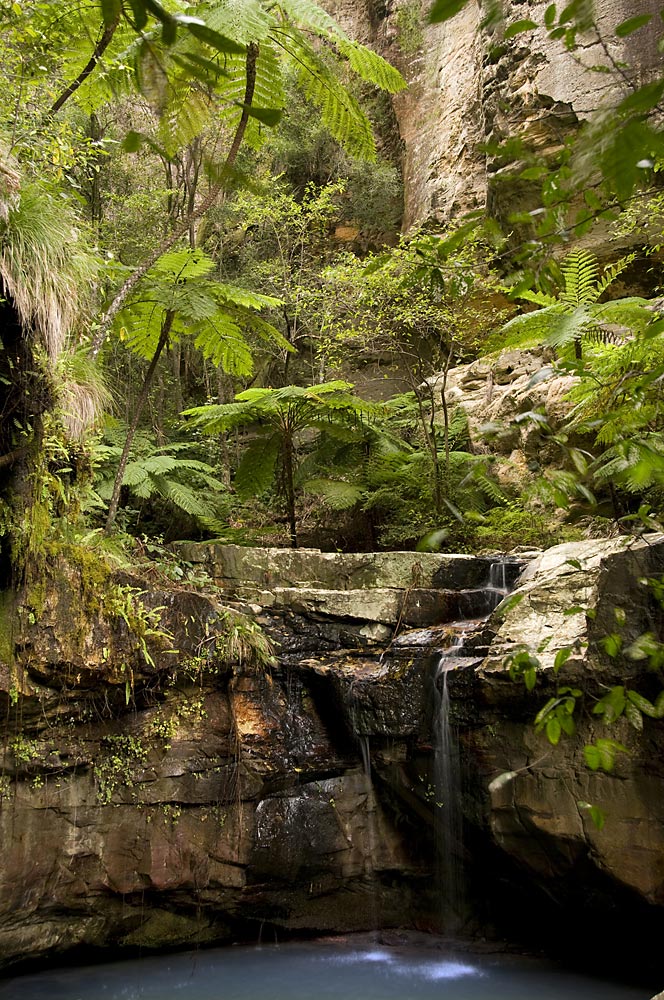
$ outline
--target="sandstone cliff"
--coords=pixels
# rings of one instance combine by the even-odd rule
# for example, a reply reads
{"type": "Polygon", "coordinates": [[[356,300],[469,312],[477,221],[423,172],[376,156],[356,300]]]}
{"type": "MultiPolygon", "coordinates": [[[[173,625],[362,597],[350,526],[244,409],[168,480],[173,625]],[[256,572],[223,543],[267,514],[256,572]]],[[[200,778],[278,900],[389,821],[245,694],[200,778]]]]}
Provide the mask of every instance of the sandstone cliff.
{"type": "MultiPolygon", "coordinates": [[[[504,218],[512,211],[535,208],[536,185],[506,179],[501,160],[490,146],[508,138],[545,158],[559,150],[567,137],[595,111],[613,102],[624,86],[619,73],[606,74],[588,67],[606,66],[611,62],[632,67],[634,80],[643,83],[656,68],[662,69],[656,30],[649,25],[618,43],[613,33],[615,26],[636,13],[660,11],[657,0],[603,0],[596,4],[598,32],[585,35],[578,53],[568,53],[560,42],[551,41],[542,29],[504,40],[501,29],[481,30],[481,6],[473,0],[456,17],[441,25],[426,25],[424,15],[430,4],[416,0],[362,1],[328,0],[328,7],[354,36],[369,42],[400,68],[411,86],[394,100],[403,150],[405,197],[404,230],[431,217],[444,220],[476,208],[487,208],[495,217],[504,218]]],[[[543,24],[546,2],[508,0],[504,5],[506,23],[527,19],[543,24]]]]}

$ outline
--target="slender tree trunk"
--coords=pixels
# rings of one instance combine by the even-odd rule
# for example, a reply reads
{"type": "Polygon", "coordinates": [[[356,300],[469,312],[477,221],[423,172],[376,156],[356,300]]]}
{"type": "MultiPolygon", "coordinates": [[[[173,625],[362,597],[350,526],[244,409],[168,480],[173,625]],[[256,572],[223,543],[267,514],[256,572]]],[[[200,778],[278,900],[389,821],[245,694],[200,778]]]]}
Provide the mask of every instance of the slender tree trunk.
{"type": "Polygon", "coordinates": [[[158,343],[145,376],[142,388],[135,406],[133,418],[128,430],[115,479],[104,532],[109,533],[113,527],[117,514],[122,484],[129,456],[142,411],[148,397],[158,362],[168,338],[173,322],[175,314],[172,310],[165,314],[158,343]]]}
{"type": "Polygon", "coordinates": [[[82,84],[93,71],[110,43],[118,26],[120,18],[119,14],[111,24],[106,25],[99,38],[91,57],[79,74],[58,97],[49,110],[48,117],[55,115],[82,84]]]}
{"type": "Polygon", "coordinates": [[[295,502],[294,476],[293,465],[293,441],[291,435],[286,435],[283,446],[284,474],[287,512],[289,526],[290,542],[292,548],[298,548],[296,521],[295,502]]]}
{"type": "Polygon", "coordinates": [[[259,49],[257,43],[250,43],[247,50],[246,63],[246,84],[242,115],[239,122],[222,171],[222,180],[212,185],[207,195],[193,211],[183,219],[122,285],[110,304],[91,343],[90,354],[91,359],[96,358],[103,344],[110,325],[139,281],[162,255],[175,245],[179,239],[190,233],[193,223],[206,212],[218,199],[224,187],[225,179],[223,175],[234,165],[244,137],[249,118],[249,111],[253,100],[256,78],[256,65],[259,49]]]}

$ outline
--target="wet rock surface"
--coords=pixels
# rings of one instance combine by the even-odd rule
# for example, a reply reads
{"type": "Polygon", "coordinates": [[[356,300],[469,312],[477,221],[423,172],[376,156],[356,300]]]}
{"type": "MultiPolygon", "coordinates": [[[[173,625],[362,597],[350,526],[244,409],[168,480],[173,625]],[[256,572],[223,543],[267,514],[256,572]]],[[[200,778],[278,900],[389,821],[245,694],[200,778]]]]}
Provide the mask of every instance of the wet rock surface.
{"type": "MultiPolygon", "coordinates": [[[[212,565],[253,565],[248,596],[235,568],[233,590],[204,595],[121,576],[121,588],[134,587],[147,609],[161,608],[144,649],[121,615],[91,603],[79,571],[58,573],[10,646],[2,645],[6,729],[0,809],[4,861],[0,869],[0,951],[5,963],[82,946],[152,948],[257,937],[259,926],[274,924],[282,933],[342,931],[377,926],[440,927],[439,885],[435,882],[434,712],[439,703],[441,651],[446,651],[451,719],[461,747],[461,798],[469,879],[466,931],[471,934],[507,924],[531,906],[543,921],[551,911],[585,914],[653,927],[663,904],[664,821],[658,721],[645,719],[642,733],[616,722],[615,737],[629,748],[609,775],[585,767],[582,746],[598,732],[591,706],[606,686],[624,680],[625,662],[606,656],[601,639],[615,624],[615,606],[625,610],[625,643],[662,620],[660,610],[640,580],[664,573],[664,543],[656,537],[626,544],[623,539],[558,546],[531,562],[516,592],[519,602],[503,604],[487,621],[441,621],[417,627],[250,601],[270,559],[262,552],[194,548],[188,555],[212,565]],[[529,723],[556,683],[583,686],[587,699],[575,736],[552,747],[529,723]],[[534,696],[508,678],[504,656],[525,646],[540,652],[539,681],[534,696]],[[237,641],[247,627],[261,626],[276,656],[259,664],[237,641]],[[597,803],[607,812],[605,829],[596,830],[580,802],[597,803]],[[551,667],[557,651],[569,644],[574,650],[557,680],[551,667]]],[[[353,594],[360,572],[380,591],[375,559],[338,557],[345,590],[323,554],[285,555],[286,572],[271,583],[296,592],[299,575],[318,592],[353,594]]],[[[421,561],[427,591],[450,594],[450,567],[454,565],[463,593],[498,578],[487,560],[435,556],[421,561]]],[[[408,585],[420,554],[403,553],[390,561],[386,579],[408,585]]],[[[654,696],[637,661],[629,682],[654,696]]],[[[515,577],[516,560],[499,577],[515,577]]]]}

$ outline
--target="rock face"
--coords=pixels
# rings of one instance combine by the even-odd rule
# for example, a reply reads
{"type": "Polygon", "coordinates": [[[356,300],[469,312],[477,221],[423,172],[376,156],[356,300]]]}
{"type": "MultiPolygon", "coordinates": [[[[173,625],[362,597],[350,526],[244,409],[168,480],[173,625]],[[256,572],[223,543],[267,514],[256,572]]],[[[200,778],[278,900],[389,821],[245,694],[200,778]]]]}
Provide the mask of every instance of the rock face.
{"type": "MultiPolygon", "coordinates": [[[[328,9],[344,23],[352,35],[369,42],[400,68],[411,86],[394,100],[404,152],[405,211],[404,230],[431,217],[445,220],[473,209],[488,207],[494,216],[505,218],[510,211],[527,209],[534,192],[524,182],[506,183],[503,165],[495,155],[486,153],[486,144],[498,142],[509,136],[523,143],[523,149],[545,156],[560,149],[565,139],[592,113],[615,100],[620,84],[620,75],[594,71],[586,67],[606,66],[611,59],[633,67],[635,78],[642,83],[662,63],[657,48],[657,30],[650,25],[618,42],[613,29],[631,15],[644,12],[659,14],[656,0],[601,0],[595,5],[600,38],[593,31],[582,38],[579,53],[568,53],[560,41],[552,41],[543,29],[525,32],[506,40],[496,31],[479,29],[483,14],[473,1],[451,20],[441,25],[426,25],[424,16],[430,4],[414,0],[391,0],[387,4],[328,0],[328,9]],[[609,43],[604,51],[601,38],[609,43]]],[[[547,4],[529,0],[511,0],[503,4],[507,24],[529,19],[542,26],[547,4]]]]}
{"type": "Polygon", "coordinates": [[[514,607],[504,603],[487,623],[430,625],[416,630],[338,610],[339,594],[408,589],[414,580],[427,592],[453,592],[452,583],[474,590],[487,578],[487,560],[403,553],[358,556],[210,546],[182,548],[188,562],[207,567],[224,589],[216,595],[154,585],[126,575],[97,579],[88,560],[65,559],[26,600],[18,627],[2,633],[0,653],[5,725],[0,808],[3,860],[0,870],[0,953],[4,963],[65,951],[77,945],[147,949],[256,937],[264,923],[284,933],[356,930],[380,926],[439,928],[445,884],[434,878],[436,833],[440,809],[434,767],[442,649],[449,672],[450,718],[462,749],[458,807],[463,814],[467,895],[462,916],[466,934],[532,923],[575,927],[574,914],[606,936],[615,921],[623,941],[661,931],[664,822],[659,722],[646,718],[641,732],[618,720],[610,735],[632,751],[618,754],[613,773],[591,772],[583,763],[583,744],[601,733],[591,707],[608,685],[627,683],[654,699],[653,679],[640,662],[608,657],[602,637],[622,630],[625,646],[647,628],[659,630],[652,593],[638,581],[664,572],[664,540],[655,537],[628,545],[618,540],[562,546],[544,553],[527,568],[514,607]],[[552,746],[528,724],[556,683],[584,689],[577,734],[552,746]],[[534,696],[508,678],[503,657],[526,645],[540,657],[539,681],[534,696]],[[606,826],[598,831],[580,801],[605,809],[606,826]],[[551,663],[562,646],[574,649],[556,680],[551,663]],[[287,595],[269,606],[265,593],[287,595]]]}

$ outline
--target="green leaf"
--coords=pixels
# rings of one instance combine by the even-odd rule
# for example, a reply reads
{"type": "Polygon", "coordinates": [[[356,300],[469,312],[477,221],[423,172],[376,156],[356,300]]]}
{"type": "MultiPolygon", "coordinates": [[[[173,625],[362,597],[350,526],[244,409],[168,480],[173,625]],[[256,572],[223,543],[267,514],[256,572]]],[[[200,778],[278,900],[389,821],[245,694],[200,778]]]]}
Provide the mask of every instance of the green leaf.
{"type": "Polygon", "coordinates": [[[560,721],[557,716],[551,716],[546,723],[546,734],[547,738],[552,745],[557,745],[560,739],[562,729],[560,721]]]}
{"type": "Polygon", "coordinates": [[[584,747],[584,756],[588,767],[594,771],[598,770],[600,766],[600,754],[598,749],[594,744],[589,744],[584,747]]]}
{"type": "Polygon", "coordinates": [[[557,673],[570,657],[573,651],[571,647],[564,647],[566,648],[559,649],[555,657],[553,669],[557,673]]]}
{"type": "Polygon", "coordinates": [[[638,731],[643,731],[643,717],[637,706],[630,701],[627,701],[625,708],[625,716],[632,727],[638,731]]]}
{"type": "Polygon", "coordinates": [[[428,19],[430,23],[437,23],[445,21],[451,18],[460,12],[467,4],[468,0],[435,0],[435,1],[429,13],[428,19]]]}
{"type": "Polygon", "coordinates": [[[664,79],[660,78],[639,88],[624,99],[618,106],[617,111],[624,114],[641,114],[652,110],[660,101],[664,92],[664,79]]]}
{"type": "Polygon", "coordinates": [[[652,14],[642,14],[627,19],[619,24],[615,29],[615,33],[618,37],[623,38],[631,34],[647,24],[652,20],[652,14]]]}
{"type": "Polygon", "coordinates": [[[104,22],[107,25],[113,25],[121,13],[122,5],[122,0],[101,0],[101,9],[104,22]]]}
{"type": "Polygon", "coordinates": [[[562,714],[558,716],[562,730],[569,736],[573,736],[576,731],[576,724],[572,714],[562,714]]]}
{"type": "Polygon", "coordinates": [[[197,39],[209,45],[217,51],[227,54],[236,54],[243,55],[247,52],[246,47],[212,29],[207,24],[199,23],[196,19],[195,23],[189,23],[188,28],[189,32],[197,39]]]}
{"type": "Polygon", "coordinates": [[[629,703],[637,709],[641,713],[653,718],[657,717],[657,711],[655,705],[637,691],[631,689],[627,691],[627,696],[629,703]]]}
{"type": "Polygon", "coordinates": [[[556,4],[552,3],[546,8],[544,16],[544,22],[547,29],[551,29],[554,25],[556,21],[556,4]]]}
{"type": "Polygon", "coordinates": [[[537,714],[534,721],[534,725],[538,727],[542,725],[551,711],[559,701],[556,697],[551,697],[537,714]]]}
{"type": "Polygon", "coordinates": [[[130,153],[137,152],[140,148],[142,144],[143,138],[140,133],[133,130],[130,130],[125,136],[122,143],[122,147],[124,151],[130,153]]]}
{"type": "Polygon", "coordinates": [[[523,19],[510,24],[505,31],[504,37],[506,40],[512,38],[521,33],[535,29],[539,26],[535,22],[529,19],[523,19]]]}
{"type": "Polygon", "coordinates": [[[601,831],[605,825],[606,815],[600,807],[584,801],[579,801],[577,804],[579,809],[586,811],[589,813],[591,820],[597,829],[601,831]]]}
{"type": "Polygon", "coordinates": [[[143,0],[129,0],[130,5],[134,16],[134,24],[137,31],[140,32],[146,26],[148,18],[147,10],[143,0]]]}
{"type": "Polygon", "coordinates": [[[600,644],[609,657],[614,658],[618,656],[622,647],[622,638],[618,633],[613,633],[603,637],[600,641],[600,644]]]}
{"type": "Polygon", "coordinates": [[[524,670],[523,677],[526,688],[529,692],[533,690],[536,685],[537,678],[536,669],[533,665],[524,670]]]}
{"type": "Polygon", "coordinates": [[[507,614],[521,603],[525,595],[522,593],[516,593],[509,596],[502,601],[495,610],[500,614],[503,615],[507,614]]]}
{"type": "Polygon", "coordinates": [[[625,707],[626,700],[625,689],[623,685],[614,686],[593,708],[593,714],[598,714],[603,715],[606,722],[611,723],[622,715],[625,707]]]}
{"type": "Polygon", "coordinates": [[[284,108],[264,108],[253,106],[239,105],[248,111],[249,116],[257,120],[261,123],[269,127],[275,127],[282,119],[284,112],[284,108]]]}

